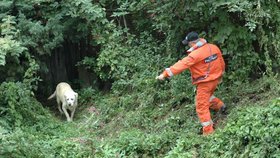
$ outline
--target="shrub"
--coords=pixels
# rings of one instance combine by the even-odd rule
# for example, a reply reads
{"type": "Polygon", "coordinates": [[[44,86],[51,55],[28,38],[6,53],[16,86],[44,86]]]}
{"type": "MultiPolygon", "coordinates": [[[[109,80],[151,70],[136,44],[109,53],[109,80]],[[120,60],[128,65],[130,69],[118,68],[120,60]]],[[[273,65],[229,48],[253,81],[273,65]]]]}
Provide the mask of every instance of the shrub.
{"type": "Polygon", "coordinates": [[[33,125],[37,123],[38,121],[43,120],[48,120],[47,118],[51,116],[46,113],[46,111],[36,99],[34,98],[33,93],[29,88],[26,87],[30,87],[22,83],[18,82],[14,83],[15,82],[5,82],[0,85],[0,101],[1,107],[0,105],[1,120],[4,120],[9,127],[6,128],[13,128],[23,126],[33,125]]]}

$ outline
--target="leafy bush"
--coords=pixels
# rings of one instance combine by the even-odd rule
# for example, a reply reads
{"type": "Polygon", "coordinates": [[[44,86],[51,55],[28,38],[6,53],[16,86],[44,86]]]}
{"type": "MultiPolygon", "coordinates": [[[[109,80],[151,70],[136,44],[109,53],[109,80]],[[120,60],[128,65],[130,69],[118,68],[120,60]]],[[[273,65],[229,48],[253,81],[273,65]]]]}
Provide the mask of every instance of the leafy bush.
{"type": "Polygon", "coordinates": [[[84,105],[86,103],[94,102],[94,97],[97,96],[98,96],[98,92],[94,89],[90,87],[86,88],[85,88],[79,91],[79,96],[80,94],[79,101],[79,105],[84,105]]]}
{"type": "Polygon", "coordinates": [[[37,121],[41,121],[51,116],[47,114],[45,109],[41,106],[41,104],[36,101],[33,95],[33,92],[25,84],[18,82],[15,83],[11,82],[5,82],[1,84],[0,89],[0,99],[1,105],[0,110],[1,116],[1,120],[3,120],[7,123],[8,127],[6,128],[14,128],[23,126],[27,126],[36,124],[37,121]]]}

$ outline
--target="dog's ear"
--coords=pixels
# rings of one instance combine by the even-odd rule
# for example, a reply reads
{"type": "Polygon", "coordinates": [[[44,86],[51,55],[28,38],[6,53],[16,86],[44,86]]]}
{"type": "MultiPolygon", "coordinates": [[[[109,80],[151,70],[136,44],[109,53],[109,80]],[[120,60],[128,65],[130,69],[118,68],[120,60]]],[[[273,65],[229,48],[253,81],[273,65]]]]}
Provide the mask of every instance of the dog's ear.
{"type": "Polygon", "coordinates": [[[65,93],[64,96],[65,102],[67,102],[67,95],[65,93]]]}
{"type": "Polygon", "coordinates": [[[75,93],[76,100],[78,97],[78,93],[75,93]]]}

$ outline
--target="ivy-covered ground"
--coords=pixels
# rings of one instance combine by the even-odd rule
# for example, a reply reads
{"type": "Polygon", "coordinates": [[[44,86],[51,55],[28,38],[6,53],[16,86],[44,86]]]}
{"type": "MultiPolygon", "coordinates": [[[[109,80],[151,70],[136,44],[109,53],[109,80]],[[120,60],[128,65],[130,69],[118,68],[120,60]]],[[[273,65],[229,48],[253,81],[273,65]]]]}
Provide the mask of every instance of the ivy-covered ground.
{"type": "Polygon", "coordinates": [[[172,105],[159,104],[147,106],[129,107],[121,103],[135,102],[134,95],[118,96],[110,94],[101,94],[92,89],[87,88],[80,92],[81,99],[79,108],[75,117],[74,122],[66,122],[65,117],[61,116],[52,108],[45,107],[28,95],[29,91],[25,91],[22,84],[14,85],[12,83],[4,84],[0,87],[1,91],[1,100],[2,104],[1,108],[5,110],[0,120],[1,125],[0,132],[0,153],[1,157],[35,157],[71,157],[75,158],[80,157],[172,157],[226,157],[280,157],[279,141],[280,129],[280,102],[279,95],[280,91],[279,84],[276,77],[266,77],[250,84],[245,83],[228,89],[219,89],[217,95],[221,95],[228,104],[228,115],[220,117],[213,112],[212,114],[218,123],[214,134],[206,137],[198,134],[200,126],[196,117],[193,103],[189,104],[185,102],[172,105]],[[3,89],[7,90],[3,94],[3,89]]]}

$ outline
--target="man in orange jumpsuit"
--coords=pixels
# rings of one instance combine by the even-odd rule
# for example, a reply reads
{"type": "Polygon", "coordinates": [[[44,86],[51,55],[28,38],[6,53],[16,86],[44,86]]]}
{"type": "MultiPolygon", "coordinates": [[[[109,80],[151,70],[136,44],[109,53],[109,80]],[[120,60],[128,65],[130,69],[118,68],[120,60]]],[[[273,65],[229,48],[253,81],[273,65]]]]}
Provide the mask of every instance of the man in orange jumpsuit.
{"type": "Polygon", "coordinates": [[[188,44],[191,49],[187,50],[188,56],[179,61],[172,66],[164,70],[163,73],[155,78],[159,80],[163,80],[167,77],[171,77],[180,73],[186,69],[189,69],[191,73],[192,82],[196,87],[196,99],[195,97],[196,105],[196,111],[199,119],[203,128],[203,135],[208,135],[214,131],[213,126],[213,122],[210,115],[210,108],[216,111],[224,110],[225,106],[223,102],[218,98],[213,95],[214,91],[221,80],[223,74],[225,70],[225,64],[220,49],[216,45],[207,43],[205,39],[199,37],[196,32],[190,32],[182,42],[184,45],[188,44]]]}

